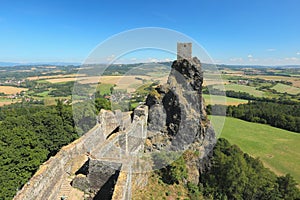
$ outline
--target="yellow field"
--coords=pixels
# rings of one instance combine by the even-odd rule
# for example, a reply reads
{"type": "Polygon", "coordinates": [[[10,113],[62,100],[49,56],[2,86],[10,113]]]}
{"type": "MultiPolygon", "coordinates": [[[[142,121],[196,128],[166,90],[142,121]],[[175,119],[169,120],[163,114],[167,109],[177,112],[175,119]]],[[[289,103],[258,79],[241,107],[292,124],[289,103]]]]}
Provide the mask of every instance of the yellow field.
{"type": "Polygon", "coordinates": [[[45,79],[45,81],[47,81],[51,83],[59,83],[64,82],[75,81],[78,79],[75,77],[72,77],[68,78],[59,78],[49,79],[45,79]]]}
{"type": "Polygon", "coordinates": [[[218,85],[229,84],[229,81],[227,80],[218,80],[208,79],[204,79],[203,85],[205,86],[212,85],[218,85]]]}
{"type": "MultiPolygon", "coordinates": [[[[60,74],[62,75],[45,76],[39,76],[29,77],[26,79],[31,80],[35,80],[50,79],[57,79],[68,78],[72,78],[86,76],[85,74],[72,74],[64,75],[60,74]]],[[[50,83],[50,80],[46,80],[49,81],[50,83]]],[[[63,82],[65,81],[60,81],[63,82]]]]}
{"type": "Polygon", "coordinates": [[[240,75],[244,75],[244,71],[232,70],[226,69],[228,70],[220,70],[223,72],[227,74],[240,75]]]}
{"type": "Polygon", "coordinates": [[[83,84],[92,84],[100,82],[106,84],[114,84],[116,85],[115,89],[123,89],[128,91],[126,92],[133,92],[139,87],[144,84],[143,81],[143,80],[148,81],[158,81],[161,83],[166,83],[167,79],[167,77],[159,77],[155,78],[148,76],[96,76],[92,77],[83,77],[79,78],[79,82],[83,84]]]}
{"type": "Polygon", "coordinates": [[[6,105],[13,104],[11,103],[15,103],[18,101],[13,101],[9,100],[11,101],[7,101],[1,102],[0,100],[0,107],[6,105]]]}
{"type": "Polygon", "coordinates": [[[0,86],[0,92],[2,92],[6,94],[13,94],[20,93],[22,91],[26,91],[29,89],[25,88],[19,88],[11,86],[0,86]]]}
{"type": "Polygon", "coordinates": [[[248,103],[248,100],[239,99],[235,98],[227,97],[216,95],[202,94],[204,95],[202,95],[205,101],[206,106],[207,105],[211,104],[212,105],[218,104],[230,106],[228,105],[235,105],[244,104],[248,103]]]}

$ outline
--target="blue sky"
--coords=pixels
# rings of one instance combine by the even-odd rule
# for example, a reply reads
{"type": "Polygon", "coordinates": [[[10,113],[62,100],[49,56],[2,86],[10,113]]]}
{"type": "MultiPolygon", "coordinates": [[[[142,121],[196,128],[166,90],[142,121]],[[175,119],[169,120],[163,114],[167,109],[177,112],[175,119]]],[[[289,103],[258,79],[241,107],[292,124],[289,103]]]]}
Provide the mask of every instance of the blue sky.
{"type": "Polygon", "coordinates": [[[161,27],[175,30],[184,33],[202,45],[215,62],[229,64],[258,64],[271,65],[300,64],[300,0],[213,0],[158,1],[154,0],[148,1],[79,0],[75,1],[54,0],[50,1],[35,0],[0,0],[0,61],[9,62],[51,62],[55,61],[70,62],[82,62],[98,44],[115,34],[131,29],[145,27],[161,27]]]}

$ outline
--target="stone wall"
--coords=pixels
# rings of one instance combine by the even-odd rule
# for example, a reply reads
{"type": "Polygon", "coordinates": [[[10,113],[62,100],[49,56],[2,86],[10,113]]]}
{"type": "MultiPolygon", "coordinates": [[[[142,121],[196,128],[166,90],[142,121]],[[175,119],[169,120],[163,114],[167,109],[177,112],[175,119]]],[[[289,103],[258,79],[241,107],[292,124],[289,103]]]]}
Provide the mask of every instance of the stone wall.
{"type": "MultiPolygon", "coordinates": [[[[111,111],[101,110],[98,119],[98,123],[95,127],[78,139],[70,144],[64,147],[54,156],[44,163],[30,180],[17,194],[13,200],[43,200],[47,199],[55,200],[59,200],[63,194],[61,190],[64,183],[71,175],[75,176],[75,172],[86,162],[89,156],[88,176],[79,178],[81,182],[85,179],[90,191],[95,194],[107,181],[117,171],[121,169],[128,146],[130,151],[138,151],[143,149],[144,141],[147,135],[147,128],[146,126],[148,114],[148,106],[139,106],[134,114],[133,121],[131,118],[131,113],[123,113],[119,111],[111,111]],[[115,150],[119,155],[114,155],[115,150]],[[116,160],[110,160],[112,156],[116,160]],[[122,152],[118,147],[122,148],[122,152]]],[[[119,181],[120,188],[116,188],[123,193],[123,187],[128,191],[127,185],[128,179],[126,182],[119,181]]],[[[128,192],[124,193],[128,196],[128,192]]]]}
{"type": "Polygon", "coordinates": [[[33,177],[30,180],[17,194],[14,198],[14,200],[31,200],[60,199],[59,195],[59,191],[62,185],[63,181],[71,172],[77,170],[72,168],[77,164],[73,162],[79,157],[81,157],[96,148],[105,141],[107,135],[108,135],[118,127],[122,124],[122,119],[117,114],[110,111],[102,111],[99,116],[99,119],[101,119],[97,125],[87,133],[80,138],[68,145],[64,147],[53,157],[52,157],[42,165],[40,167],[33,177]],[[114,123],[110,123],[111,120],[114,123]]]}

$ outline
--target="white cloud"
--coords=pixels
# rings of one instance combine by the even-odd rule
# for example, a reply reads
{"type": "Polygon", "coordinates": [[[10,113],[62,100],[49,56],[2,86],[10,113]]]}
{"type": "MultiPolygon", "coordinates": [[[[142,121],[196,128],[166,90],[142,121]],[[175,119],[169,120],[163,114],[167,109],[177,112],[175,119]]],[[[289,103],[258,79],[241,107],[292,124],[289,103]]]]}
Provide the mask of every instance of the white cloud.
{"type": "Polygon", "coordinates": [[[250,54],[246,57],[251,58],[252,58],[254,57],[250,54]]]}
{"type": "Polygon", "coordinates": [[[109,62],[115,59],[116,56],[113,54],[112,55],[107,57],[106,60],[107,61],[109,62]]]}
{"type": "Polygon", "coordinates": [[[269,48],[269,49],[266,50],[270,52],[276,51],[277,50],[273,48],[269,48]]]}
{"type": "Polygon", "coordinates": [[[298,55],[300,55],[300,52],[295,53],[298,55]]]}
{"type": "Polygon", "coordinates": [[[251,62],[256,62],[260,60],[253,58],[249,58],[250,63],[251,62]]]}
{"type": "Polygon", "coordinates": [[[232,62],[242,62],[244,60],[241,58],[230,58],[229,60],[232,62]]]}
{"type": "Polygon", "coordinates": [[[159,60],[155,58],[147,58],[149,59],[145,62],[158,62],[159,60]]]}
{"type": "Polygon", "coordinates": [[[295,57],[286,57],[288,58],[284,58],[284,60],[289,61],[298,61],[299,59],[295,57]]]}

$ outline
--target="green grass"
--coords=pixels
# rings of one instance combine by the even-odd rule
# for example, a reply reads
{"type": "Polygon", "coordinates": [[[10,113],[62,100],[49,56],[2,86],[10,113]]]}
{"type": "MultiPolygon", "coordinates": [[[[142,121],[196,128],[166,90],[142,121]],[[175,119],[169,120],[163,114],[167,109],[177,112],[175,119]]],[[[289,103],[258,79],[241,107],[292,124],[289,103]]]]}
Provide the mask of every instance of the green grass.
{"type": "Polygon", "coordinates": [[[285,93],[286,91],[286,93],[294,95],[300,93],[300,88],[295,87],[279,83],[277,84],[273,87],[271,88],[273,89],[280,93],[285,93]]]}
{"type": "Polygon", "coordinates": [[[136,93],[143,94],[143,95],[147,95],[149,92],[150,90],[151,92],[151,84],[153,83],[146,83],[148,84],[144,84],[139,87],[136,89],[136,93]]]}
{"type": "Polygon", "coordinates": [[[133,102],[135,103],[131,103],[131,108],[133,108],[133,109],[137,107],[139,104],[139,102],[133,102]]]}
{"type": "Polygon", "coordinates": [[[40,97],[47,97],[48,96],[50,91],[45,91],[43,92],[34,94],[40,97]]]}
{"type": "MultiPolygon", "coordinates": [[[[224,86],[226,90],[232,90],[237,92],[241,91],[239,92],[245,92],[250,94],[256,97],[262,97],[267,95],[262,91],[257,90],[255,87],[248,86],[244,85],[232,84],[228,84],[224,85],[224,86]]],[[[219,85],[214,85],[213,87],[217,89],[223,90],[222,89],[220,85],[219,85]]]]}
{"type": "Polygon", "coordinates": [[[236,105],[246,103],[248,102],[248,100],[244,100],[236,98],[227,97],[215,95],[204,94],[201,96],[203,96],[205,100],[205,104],[207,105],[211,104],[213,105],[217,104],[228,105],[236,105]]]}
{"type": "MultiPolygon", "coordinates": [[[[248,122],[241,120],[233,118],[226,117],[224,126],[220,136],[229,140],[232,144],[236,144],[245,152],[255,157],[259,157],[262,161],[266,167],[270,168],[274,172],[279,175],[290,173],[296,180],[300,185],[300,172],[299,168],[300,160],[300,134],[276,128],[266,125],[248,122]]],[[[218,116],[210,116],[217,120],[222,121],[222,117],[218,116]]],[[[216,127],[221,125],[216,123],[216,127]]]]}
{"type": "Polygon", "coordinates": [[[40,83],[42,84],[43,83],[49,83],[47,84],[51,83],[45,79],[41,79],[43,80],[38,80],[35,82],[40,83]]]}
{"type": "Polygon", "coordinates": [[[100,94],[102,95],[107,94],[111,94],[110,88],[114,86],[113,84],[109,84],[101,83],[97,86],[97,90],[100,90],[100,94]]]}
{"type": "Polygon", "coordinates": [[[12,100],[10,99],[5,98],[1,97],[0,98],[0,102],[12,102],[12,100]]]}

